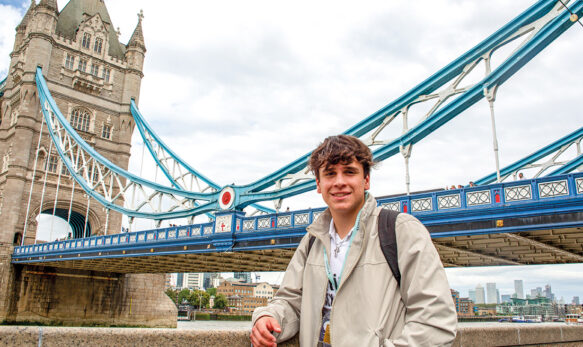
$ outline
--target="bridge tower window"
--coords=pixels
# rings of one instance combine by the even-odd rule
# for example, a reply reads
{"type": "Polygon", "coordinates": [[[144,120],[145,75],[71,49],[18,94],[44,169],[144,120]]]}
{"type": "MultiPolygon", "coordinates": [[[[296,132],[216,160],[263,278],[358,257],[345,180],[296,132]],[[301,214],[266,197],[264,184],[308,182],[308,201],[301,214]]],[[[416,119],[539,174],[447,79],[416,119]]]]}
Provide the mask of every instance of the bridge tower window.
{"type": "Polygon", "coordinates": [[[78,66],[78,70],[83,71],[81,72],[86,72],[87,66],[87,61],[83,59],[80,59],[79,62],[78,66]]]}
{"type": "Polygon", "coordinates": [[[83,34],[82,43],[82,47],[88,49],[90,48],[91,36],[89,33],[85,33],[83,34]]]}
{"type": "Polygon", "coordinates": [[[103,40],[100,38],[96,38],[94,45],[94,52],[97,53],[101,53],[103,44],[103,40]]]}
{"type": "Polygon", "coordinates": [[[57,156],[51,156],[48,161],[47,164],[46,170],[49,172],[54,173],[58,172],[57,171],[59,161],[57,156]]]}
{"type": "Polygon", "coordinates": [[[111,69],[103,67],[105,68],[102,71],[102,77],[105,82],[109,82],[110,81],[111,69]]]}
{"type": "Polygon", "coordinates": [[[91,75],[95,76],[96,77],[98,76],[99,66],[97,64],[93,64],[91,65],[91,69],[90,71],[91,75]]]}
{"type": "Polygon", "coordinates": [[[90,120],[90,116],[89,112],[80,109],[76,109],[72,112],[71,119],[71,124],[75,129],[86,132],[89,132],[90,120]]]}
{"type": "Polygon", "coordinates": [[[74,56],[67,53],[65,63],[65,67],[72,70],[74,66],[74,62],[75,58],[74,56]]]}
{"type": "Polygon", "coordinates": [[[104,124],[102,130],[102,137],[106,139],[111,139],[111,125],[108,124],[104,124]]]}

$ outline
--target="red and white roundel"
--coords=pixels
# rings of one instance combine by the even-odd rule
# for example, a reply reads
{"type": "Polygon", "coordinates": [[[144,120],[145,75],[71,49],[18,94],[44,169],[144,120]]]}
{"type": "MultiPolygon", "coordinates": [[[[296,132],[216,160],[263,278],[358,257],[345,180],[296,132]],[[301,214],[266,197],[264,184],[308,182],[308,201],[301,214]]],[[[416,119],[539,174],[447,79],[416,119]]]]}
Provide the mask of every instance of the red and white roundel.
{"type": "Polygon", "coordinates": [[[219,196],[219,205],[221,209],[226,209],[230,208],[233,204],[235,199],[235,192],[233,188],[229,187],[225,187],[221,192],[219,196]]]}

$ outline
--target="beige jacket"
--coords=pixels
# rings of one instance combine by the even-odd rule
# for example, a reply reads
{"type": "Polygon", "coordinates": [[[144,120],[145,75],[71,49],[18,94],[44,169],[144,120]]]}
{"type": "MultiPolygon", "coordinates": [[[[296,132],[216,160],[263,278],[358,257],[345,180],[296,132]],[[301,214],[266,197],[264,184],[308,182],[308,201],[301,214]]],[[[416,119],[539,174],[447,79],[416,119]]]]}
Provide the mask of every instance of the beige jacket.
{"type": "MultiPolygon", "coordinates": [[[[332,346],[450,346],[455,338],[457,321],[456,313],[446,275],[436,250],[425,227],[413,216],[400,213],[396,223],[396,232],[399,266],[402,278],[400,289],[379,246],[377,220],[379,210],[376,206],[376,200],[369,194],[361,213],[359,232],[355,237],[347,255],[342,281],[333,303],[330,317],[332,346]]],[[[277,319],[282,329],[278,342],[284,341],[294,336],[300,330],[300,346],[316,346],[321,326],[322,308],[326,294],[327,280],[323,256],[323,243],[329,256],[330,249],[329,224],[332,217],[327,209],[321,216],[308,227],[308,232],[299,245],[287,268],[280,288],[268,306],[255,309],[253,323],[261,316],[268,315],[277,319]],[[306,260],[308,246],[308,234],[314,235],[316,239],[306,260]]]]}

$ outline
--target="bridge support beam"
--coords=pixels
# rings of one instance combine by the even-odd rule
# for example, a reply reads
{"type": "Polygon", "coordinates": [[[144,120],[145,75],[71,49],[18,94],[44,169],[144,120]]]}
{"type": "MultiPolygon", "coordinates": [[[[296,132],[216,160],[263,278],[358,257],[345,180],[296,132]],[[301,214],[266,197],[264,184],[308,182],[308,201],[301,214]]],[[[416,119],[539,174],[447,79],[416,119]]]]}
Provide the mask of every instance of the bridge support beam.
{"type": "Polygon", "coordinates": [[[82,270],[75,270],[47,267],[11,265],[9,253],[2,261],[2,286],[0,290],[0,321],[15,323],[39,323],[53,325],[92,326],[136,326],[159,327],[176,327],[177,308],[164,292],[164,274],[136,274],[132,275],[82,270]]]}

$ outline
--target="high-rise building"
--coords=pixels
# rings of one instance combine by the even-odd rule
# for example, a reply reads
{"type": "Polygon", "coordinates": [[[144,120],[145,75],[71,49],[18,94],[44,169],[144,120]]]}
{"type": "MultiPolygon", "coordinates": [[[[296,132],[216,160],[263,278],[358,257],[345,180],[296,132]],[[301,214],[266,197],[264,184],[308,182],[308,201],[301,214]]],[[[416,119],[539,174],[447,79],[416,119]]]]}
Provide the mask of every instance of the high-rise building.
{"type": "Polygon", "coordinates": [[[184,273],[177,273],[177,279],[176,288],[178,288],[180,289],[184,287],[184,273]]]}
{"type": "Polygon", "coordinates": [[[194,289],[198,289],[200,290],[204,288],[203,285],[203,273],[186,273],[185,275],[185,279],[186,285],[184,286],[191,290],[194,289]]]}
{"type": "Polygon", "coordinates": [[[484,304],[485,302],[485,291],[482,285],[480,284],[478,284],[475,291],[476,299],[475,303],[478,304],[484,304]]]}
{"type": "Polygon", "coordinates": [[[496,283],[486,283],[486,292],[487,298],[486,303],[491,304],[498,304],[497,295],[496,283]]]}
{"type": "Polygon", "coordinates": [[[204,273],[203,280],[203,285],[205,289],[211,288],[215,288],[219,285],[214,283],[216,283],[217,282],[212,280],[219,278],[220,277],[220,273],[204,273]]]}
{"type": "Polygon", "coordinates": [[[468,295],[469,299],[475,303],[476,303],[476,290],[471,290],[471,288],[468,292],[468,295]]]}
{"type": "Polygon", "coordinates": [[[535,289],[531,289],[531,298],[543,297],[542,290],[542,288],[540,287],[536,287],[535,289]]]}
{"type": "Polygon", "coordinates": [[[234,272],[234,276],[233,277],[240,280],[244,283],[251,283],[251,273],[249,272],[234,272]]]}
{"type": "Polygon", "coordinates": [[[520,299],[524,299],[524,293],[523,284],[523,280],[514,280],[514,286],[515,290],[516,298],[520,299]]]}
{"type": "Polygon", "coordinates": [[[552,289],[551,291],[551,286],[552,285],[548,284],[546,285],[545,286],[544,293],[544,297],[545,297],[552,300],[553,298],[552,289]]]}
{"type": "Polygon", "coordinates": [[[574,296],[572,300],[572,304],[575,305],[580,305],[580,303],[579,296],[574,296]]]}

